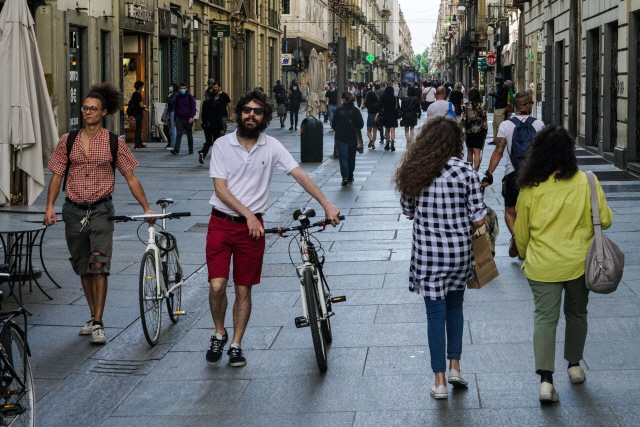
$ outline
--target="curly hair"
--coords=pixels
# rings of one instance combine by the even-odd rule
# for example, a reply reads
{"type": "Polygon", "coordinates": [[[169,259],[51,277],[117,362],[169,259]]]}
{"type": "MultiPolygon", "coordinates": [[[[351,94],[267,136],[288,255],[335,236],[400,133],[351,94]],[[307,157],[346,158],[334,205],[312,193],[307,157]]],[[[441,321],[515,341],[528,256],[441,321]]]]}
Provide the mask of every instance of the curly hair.
{"type": "Polygon", "coordinates": [[[274,107],[267,95],[262,92],[254,90],[244,94],[238,101],[235,107],[234,111],[236,118],[236,123],[241,126],[242,118],[242,109],[249,103],[253,101],[259,104],[264,110],[264,120],[266,125],[268,126],[272,118],[274,110],[274,107]]]}
{"type": "Polygon", "coordinates": [[[88,92],[84,99],[91,98],[100,100],[103,109],[107,109],[107,114],[112,114],[120,110],[124,103],[124,99],[123,95],[116,87],[116,86],[109,82],[106,82],[97,84],[90,87],[88,92]]]}
{"type": "Polygon", "coordinates": [[[415,141],[406,152],[403,158],[401,166],[397,169],[394,180],[398,191],[405,197],[416,197],[420,195],[425,187],[430,186],[434,179],[438,177],[446,163],[453,157],[462,159],[464,135],[460,126],[455,120],[445,116],[437,116],[428,120],[416,137],[415,141]]]}
{"type": "Polygon", "coordinates": [[[575,145],[574,141],[569,134],[566,129],[553,125],[549,125],[535,135],[525,160],[518,172],[516,184],[520,189],[536,186],[543,182],[547,181],[552,174],[555,174],[555,180],[567,180],[573,177],[578,171],[577,159],[575,155],[575,145]]]}

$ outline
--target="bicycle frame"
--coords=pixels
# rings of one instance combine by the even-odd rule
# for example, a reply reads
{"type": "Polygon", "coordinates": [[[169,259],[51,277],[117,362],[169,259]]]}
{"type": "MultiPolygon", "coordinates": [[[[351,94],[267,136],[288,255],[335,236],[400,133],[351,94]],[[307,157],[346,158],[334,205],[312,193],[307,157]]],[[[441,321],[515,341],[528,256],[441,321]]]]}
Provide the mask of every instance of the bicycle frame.
{"type": "Polygon", "coordinates": [[[308,320],[309,319],[308,308],[306,302],[303,278],[303,271],[307,268],[311,269],[320,302],[321,315],[321,320],[326,320],[328,316],[325,293],[324,290],[324,284],[315,263],[311,262],[309,251],[310,234],[308,229],[301,230],[300,247],[303,264],[296,268],[300,283],[301,300],[303,313],[303,317],[308,320]]]}

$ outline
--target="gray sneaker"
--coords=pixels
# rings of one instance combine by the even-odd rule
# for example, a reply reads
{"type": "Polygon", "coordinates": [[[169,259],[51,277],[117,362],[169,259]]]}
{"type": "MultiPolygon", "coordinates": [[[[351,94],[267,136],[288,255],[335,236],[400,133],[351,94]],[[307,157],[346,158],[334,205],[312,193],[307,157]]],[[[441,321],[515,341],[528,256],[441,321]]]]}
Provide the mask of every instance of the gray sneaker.
{"type": "Polygon", "coordinates": [[[106,343],[106,339],[104,331],[104,327],[101,325],[93,325],[92,330],[91,343],[94,344],[104,344],[106,343]]]}
{"type": "Polygon", "coordinates": [[[93,322],[94,318],[93,317],[80,329],[79,334],[80,335],[92,335],[92,330],[93,322]]]}

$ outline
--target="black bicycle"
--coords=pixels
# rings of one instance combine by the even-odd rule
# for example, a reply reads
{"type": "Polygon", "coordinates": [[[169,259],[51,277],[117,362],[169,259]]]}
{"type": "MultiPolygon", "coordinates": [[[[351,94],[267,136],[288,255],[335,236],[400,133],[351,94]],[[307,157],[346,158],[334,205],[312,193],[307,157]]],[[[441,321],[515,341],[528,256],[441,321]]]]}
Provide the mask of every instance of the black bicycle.
{"type": "MultiPolygon", "coordinates": [[[[35,426],[35,398],[34,381],[30,361],[30,352],[27,340],[27,311],[22,307],[16,310],[0,313],[0,426],[35,426]],[[24,330],[14,320],[20,316],[24,318],[24,330]]],[[[4,269],[0,265],[0,275],[6,276],[4,269]]],[[[0,291],[0,303],[3,299],[3,295],[0,291]]]]}
{"type": "MultiPolygon", "coordinates": [[[[318,252],[323,251],[320,241],[316,239],[317,247],[313,240],[309,228],[321,227],[323,231],[330,223],[327,219],[311,224],[309,218],[315,217],[315,211],[310,209],[303,212],[299,209],[293,213],[294,220],[301,222],[300,226],[265,229],[265,233],[271,233],[278,234],[282,237],[289,237],[284,234],[293,231],[299,233],[299,246],[303,264],[299,266],[294,265],[290,250],[289,252],[291,261],[294,266],[299,277],[303,316],[295,318],[295,324],[297,328],[310,327],[316,358],[320,371],[324,371],[328,369],[326,345],[332,343],[332,335],[330,317],[334,315],[331,304],[346,301],[346,296],[341,296],[332,298],[327,281],[323,273],[324,255],[319,256],[318,252]]],[[[295,237],[291,239],[290,246],[293,241],[297,241],[295,237]]],[[[344,220],[344,216],[339,216],[339,220],[344,220]]]]}

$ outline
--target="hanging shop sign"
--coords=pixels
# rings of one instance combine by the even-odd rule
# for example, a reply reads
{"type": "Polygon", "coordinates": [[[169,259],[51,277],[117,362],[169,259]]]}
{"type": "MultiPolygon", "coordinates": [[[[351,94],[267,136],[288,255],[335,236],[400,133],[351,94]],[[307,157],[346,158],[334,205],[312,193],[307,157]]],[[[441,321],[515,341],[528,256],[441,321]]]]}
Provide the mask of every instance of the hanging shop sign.
{"type": "Polygon", "coordinates": [[[210,28],[212,38],[213,37],[222,38],[226,37],[230,37],[230,25],[216,24],[212,24],[210,28]]]}
{"type": "Polygon", "coordinates": [[[151,34],[155,33],[155,19],[154,12],[155,6],[153,0],[136,0],[135,5],[134,3],[120,2],[120,27],[123,29],[151,34]]]}

